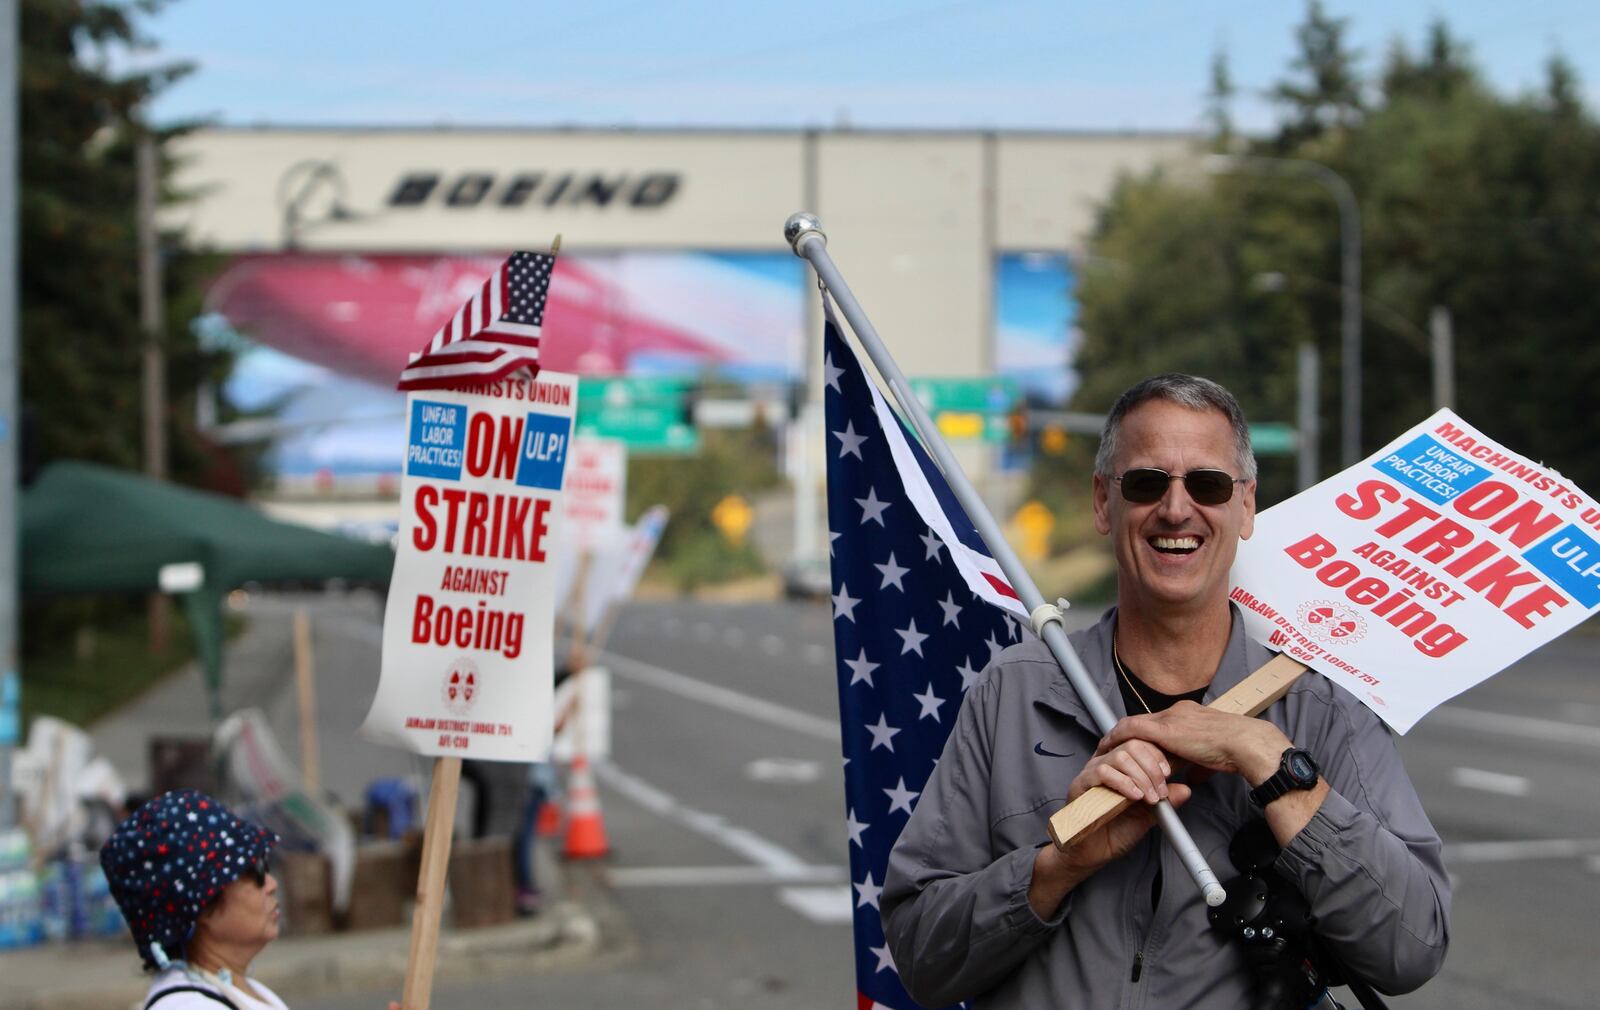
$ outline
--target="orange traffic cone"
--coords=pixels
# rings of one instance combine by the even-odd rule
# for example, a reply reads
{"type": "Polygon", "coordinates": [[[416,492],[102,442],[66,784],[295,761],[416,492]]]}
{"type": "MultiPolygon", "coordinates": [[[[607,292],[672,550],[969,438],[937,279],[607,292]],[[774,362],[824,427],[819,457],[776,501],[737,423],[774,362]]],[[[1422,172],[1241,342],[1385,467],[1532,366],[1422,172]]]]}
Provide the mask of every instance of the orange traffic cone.
{"type": "Polygon", "coordinates": [[[564,847],[564,856],[569,859],[588,859],[604,857],[609,851],[602,816],[599,797],[593,774],[586,757],[580,754],[572,760],[568,792],[568,821],[564,847]]]}
{"type": "Polygon", "coordinates": [[[553,796],[545,800],[541,807],[537,818],[536,829],[537,836],[543,838],[555,837],[561,833],[562,823],[562,814],[560,805],[553,796]]]}

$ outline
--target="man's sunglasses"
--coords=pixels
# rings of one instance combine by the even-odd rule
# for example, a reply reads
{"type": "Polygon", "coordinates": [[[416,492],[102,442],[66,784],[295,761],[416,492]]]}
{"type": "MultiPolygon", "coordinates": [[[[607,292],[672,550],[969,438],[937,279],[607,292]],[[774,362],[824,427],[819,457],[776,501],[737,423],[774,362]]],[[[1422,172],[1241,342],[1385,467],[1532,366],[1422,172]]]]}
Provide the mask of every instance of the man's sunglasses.
{"type": "Polygon", "coordinates": [[[267,856],[263,855],[256,858],[245,870],[243,876],[249,877],[260,887],[265,887],[267,878],[270,872],[270,864],[267,856]]]}
{"type": "Polygon", "coordinates": [[[1196,469],[1183,474],[1172,474],[1159,468],[1134,468],[1112,478],[1119,485],[1123,499],[1131,503],[1140,504],[1156,503],[1164,497],[1173,479],[1182,480],[1187,493],[1195,503],[1206,506],[1222,505],[1232,498],[1235,484],[1244,480],[1217,469],[1196,469]]]}

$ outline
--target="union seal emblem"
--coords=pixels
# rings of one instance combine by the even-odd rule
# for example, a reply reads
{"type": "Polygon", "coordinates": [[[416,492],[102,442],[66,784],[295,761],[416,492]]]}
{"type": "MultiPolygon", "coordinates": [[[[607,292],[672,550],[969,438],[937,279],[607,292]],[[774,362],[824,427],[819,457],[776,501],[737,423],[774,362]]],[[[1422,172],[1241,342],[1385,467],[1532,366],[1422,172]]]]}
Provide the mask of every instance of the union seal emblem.
{"type": "Polygon", "coordinates": [[[1314,600],[1303,603],[1298,609],[1299,622],[1309,636],[1319,641],[1330,644],[1342,644],[1358,642],[1366,636],[1367,626],[1365,618],[1355,609],[1346,602],[1325,600],[1314,600]]]}
{"type": "Polygon", "coordinates": [[[479,694],[481,675],[475,663],[470,657],[462,656],[453,661],[445,674],[441,691],[442,701],[451,712],[464,715],[471,710],[479,694]]]}

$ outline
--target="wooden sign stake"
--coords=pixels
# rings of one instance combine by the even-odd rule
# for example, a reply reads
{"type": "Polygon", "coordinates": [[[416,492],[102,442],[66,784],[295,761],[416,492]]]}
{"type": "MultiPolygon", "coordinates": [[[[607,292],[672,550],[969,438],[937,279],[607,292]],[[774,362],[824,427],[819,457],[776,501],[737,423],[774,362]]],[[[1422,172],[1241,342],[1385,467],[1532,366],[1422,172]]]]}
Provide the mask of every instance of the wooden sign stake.
{"type": "Polygon", "coordinates": [[[588,637],[585,618],[586,596],[592,587],[588,585],[595,557],[593,553],[586,550],[580,556],[572,592],[566,608],[571,639],[567,661],[568,670],[575,674],[588,664],[588,637]]]}
{"type": "MultiPolygon", "coordinates": [[[[1213,700],[1208,707],[1217,711],[1251,717],[1257,716],[1285,695],[1296,680],[1309,669],[1304,665],[1280,653],[1223,695],[1213,700]]],[[[1051,816],[1048,826],[1051,837],[1058,849],[1066,850],[1083,835],[1102,826],[1121,814],[1136,802],[1107,787],[1097,786],[1088,790],[1051,816]]]]}
{"type": "Polygon", "coordinates": [[[294,619],[294,649],[300,731],[301,768],[304,787],[307,793],[313,796],[321,796],[320,771],[315,704],[315,676],[310,623],[305,607],[296,608],[294,619]]]}
{"type": "Polygon", "coordinates": [[[405,1010],[428,1010],[437,951],[448,864],[452,839],[462,761],[460,757],[440,757],[434,763],[424,833],[424,837],[402,1004],[405,1010]]]}
{"type": "Polygon", "coordinates": [[[618,618],[621,607],[624,601],[619,599],[613,599],[606,607],[596,632],[590,641],[591,650],[596,653],[603,651],[609,639],[610,634],[618,618]]]}

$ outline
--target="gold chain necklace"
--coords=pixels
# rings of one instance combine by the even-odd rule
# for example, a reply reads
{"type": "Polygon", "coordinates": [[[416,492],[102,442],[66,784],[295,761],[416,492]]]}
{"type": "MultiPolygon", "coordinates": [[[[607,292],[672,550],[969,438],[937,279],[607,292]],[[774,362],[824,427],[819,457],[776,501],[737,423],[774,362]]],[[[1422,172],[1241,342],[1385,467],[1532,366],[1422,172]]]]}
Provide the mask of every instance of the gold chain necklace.
{"type": "Polygon", "coordinates": [[[1128,687],[1148,715],[1154,713],[1133,682],[1122,662],[1118,651],[1114,633],[1113,638],[1113,658],[1115,667],[1128,687]]]}

